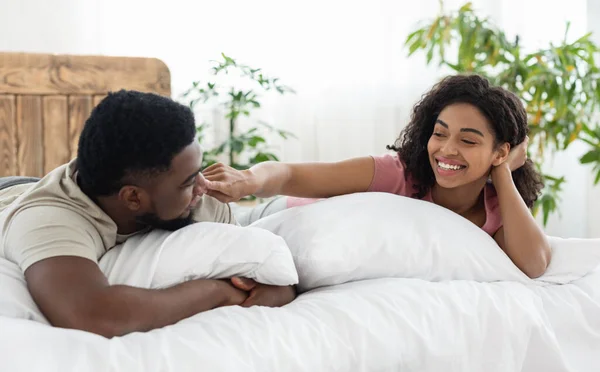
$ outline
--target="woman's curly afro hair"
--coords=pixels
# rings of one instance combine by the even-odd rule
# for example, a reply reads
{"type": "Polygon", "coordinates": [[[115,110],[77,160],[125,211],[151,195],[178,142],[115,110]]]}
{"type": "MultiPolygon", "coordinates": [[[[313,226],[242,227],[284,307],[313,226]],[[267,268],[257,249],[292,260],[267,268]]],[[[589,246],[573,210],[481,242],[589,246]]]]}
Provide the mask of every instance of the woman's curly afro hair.
{"type": "MultiPolygon", "coordinates": [[[[435,177],[429,161],[427,144],[432,134],[437,117],[444,108],[455,103],[466,103],[474,105],[485,115],[491,125],[491,130],[495,137],[496,146],[508,142],[512,149],[524,141],[528,133],[527,115],[524,106],[516,95],[500,87],[493,86],[483,77],[476,75],[453,75],[445,78],[438,83],[414,106],[409,124],[405,127],[393,146],[387,148],[396,151],[406,167],[406,175],[410,174],[415,182],[414,186],[417,191],[413,197],[423,198],[435,183],[435,177]]],[[[515,184],[526,205],[531,208],[537,199],[543,184],[541,177],[531,160],[527,160],[522,167],[513,172],[512,176],[515,184]]]]}

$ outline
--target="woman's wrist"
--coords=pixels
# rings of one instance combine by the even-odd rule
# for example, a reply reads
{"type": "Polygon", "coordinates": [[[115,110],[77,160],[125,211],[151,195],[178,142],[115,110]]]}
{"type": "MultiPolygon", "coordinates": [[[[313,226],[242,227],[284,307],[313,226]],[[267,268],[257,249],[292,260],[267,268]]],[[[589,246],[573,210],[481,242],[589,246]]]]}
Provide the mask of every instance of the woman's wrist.
{"type": "Polygon", "coordinates": [[[508,164],[507,163],[503,163],[493,168],[492,167],[491,176],[492,182],[495,186],[496,185],[504,180],[512,180],[512,173],[508,164]]]}
{"type": "Polygon", "coordinates": [[[241,171],[244,173],[246,184],[245,191],[247,195],[255,195],[262,191],[263,185],[261,185],[261,181],[257,174],[251,168],[241,171]]]}

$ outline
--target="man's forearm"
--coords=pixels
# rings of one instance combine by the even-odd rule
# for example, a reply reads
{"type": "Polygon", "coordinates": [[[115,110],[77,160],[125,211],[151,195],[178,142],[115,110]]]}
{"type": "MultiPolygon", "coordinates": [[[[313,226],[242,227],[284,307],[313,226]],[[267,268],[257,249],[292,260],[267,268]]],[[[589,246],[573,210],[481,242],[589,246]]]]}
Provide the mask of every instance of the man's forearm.
{"type": "Polygon", "coordinates": [[[226,287],[216,280],[192,280],[167,289],[154,290],[144,289],[121,285],[108,287],[93,295],[86,304],[86,309],[73,319],[73,324],[65,325],[71,328],[81,329],[109,337],[118,336],[137,331],[147,331],[173,324],[192,315],[228,304],[228,294],[222,289],[226,287]]]}

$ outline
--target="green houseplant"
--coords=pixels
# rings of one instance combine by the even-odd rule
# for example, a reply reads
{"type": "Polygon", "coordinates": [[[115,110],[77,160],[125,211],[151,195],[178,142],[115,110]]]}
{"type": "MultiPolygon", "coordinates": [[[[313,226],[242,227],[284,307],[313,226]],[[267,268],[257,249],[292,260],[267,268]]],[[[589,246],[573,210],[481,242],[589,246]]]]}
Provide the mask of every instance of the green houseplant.
{"type": "MultiPolygon", "coordinates": [[[[540,170],[545,153],[564,150],[575,141],[584,141],[591,149],[581,157],[580,163],[592,164],[596,183],[600,182],[600,127],[594,114],[600,103],[600,71],[595,61],[600,49],[587,34],[572,42],[567,41],[569,23],[566,28],[564,39],[557,45],[551,44],[546,48],[526,53],[520,44],[518,35],[514,40],[509,40],[503,31],[488,19],[477,16],[470,3],[466,3],[457,12],[445,12],[440,0],[440,14],[432,20],[426,21],[407,37],[405,43],[409,56],[424,50],[427,64],[437,62],[440,67],[447,68],[456,73],[476,73],[487,77],[493,84],[502,86],[516,93],[523,101],[527,109],[531,133],[529,154],[540,170]]],[[[542,195],[534,207],[533,212],[542,211],[545,225],[550,214],[557,211],[557,205],[565,178],[557,175],[543,174],[545,185],[542,195]]]]}
{"type": "Polygon", "coordinates": [[[277,156],[273,153],[266,137],[272,132],[286,139],[294,137],[293,133],[278,129],[262,121],[258,121],[248,129],[240,130],[238,121],[243,117],[250,117],[253,112],[261,108],[260,97],[268,92],[273,91],[279,94],[294,93],[292,89],[280,83],[278,78],[269,77],[264,74],[260,68],[253,68],[240,63],[222,53],[222,60],[215,61],[210,73],[211,79],[205,82],[199,81],[194,81],[189,89],[183,93],[183,98],[192,110],[203,107],[218,108],[228,126],[228,135],[224,141],[211,148],[206,144],[206,131],[212,124],[202,122],[197,128],[198,139],[203,148],[203,168],[220,161],[220,157],[225,157],[227,164],[237,169],[246,169],[258,163],[269,160],[278,160],[277,156]],[[232,77],[228,81],[222,77],[232,77]]]}

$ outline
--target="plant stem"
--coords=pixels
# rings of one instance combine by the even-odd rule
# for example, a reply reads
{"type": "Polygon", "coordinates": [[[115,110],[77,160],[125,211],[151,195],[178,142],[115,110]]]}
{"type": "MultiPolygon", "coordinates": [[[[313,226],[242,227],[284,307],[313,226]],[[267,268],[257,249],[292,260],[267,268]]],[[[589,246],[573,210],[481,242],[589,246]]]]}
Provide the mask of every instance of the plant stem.
{"type": "MultiPolygon", "coordinates": [[[[232,115],[229,121],[229,165],[232,166],[234,165],[234,160],[233,143],[235,128],[235,122],[234,115],[232,115]]],[[[236,103],[232,102],[231,109],[231,113],[233,113],[235,109],[235,104],[236,103]]]]}

